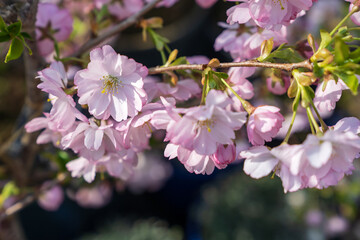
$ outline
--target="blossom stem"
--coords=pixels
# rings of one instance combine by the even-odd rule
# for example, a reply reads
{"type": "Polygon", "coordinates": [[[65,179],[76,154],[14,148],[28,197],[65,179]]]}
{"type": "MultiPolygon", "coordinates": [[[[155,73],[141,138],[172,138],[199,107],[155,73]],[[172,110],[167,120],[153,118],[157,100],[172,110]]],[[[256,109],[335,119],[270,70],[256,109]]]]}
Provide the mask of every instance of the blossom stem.
{"type": "Polygon", "coordinates": [[[324,122],[319,113],[313,102],[311,100],[311,104],[318,118],[322,128],[323,132],[324,132],[328,130],[328,127],[326,123],[324,122]]]}
{"type": "Polygon", "coordinates": [[[317,122],[313,115],[313,114],[310,107],[308,107],[310,106],[306,107],[307,114],[309,119],[309,122],[313,124],[312,125],[314,128],[316,132],[316,133],[320,133],[321,132],[317,122]]]}
{"type": "MultiPolygon", "coordinates": [[[[260,62],[256,60],[248,60],[250,61],[236,62],[221,63],[216,67],[219,68],[244,67],[255,67],[272,68],[279,69],[291,72],[292,70],[300,68],[304,68],[312,70],[312,65],[308,59],[304,61],[296,63],[276,63],[260,62]]],[[[159,67],[149,68],[149,75],[158,74],[168,71],[185,70],[197,70],[204,71],[208,66],[208,64],[182,64],[180,65],[164,67],[159,67]]]]}
{"type": "Polygon", "coordinates": [[[220,78],[223,84],[237,97],[240,101],[242,105],[246,111],[250,115],[254,112],[255,108],[256,107],[254,107],[247,101],[240,97],[232,87],[222,78],[220,78]]]}
{"type": "Polygon", "coordinates": [[[155,7],[155,5],[161,1],[162,0],[154,0],[149,3],[150,4],[145,5],[142,9],[125,20],[120,22],[120,23],[106,30],[100,34],[95,38],[91,40],[90,40],[71,56],[74,57],[78,57],[85,53],[94,47],[102,43],[111,37],[115,36],[116,35],[131,26],[137,22],[138,22],[139,18],[141,17],[155,7]]]}
{"type": "MultiPolygon", "coordinates": [[[[290,125],[287,132],[284,141],[283,139],[283,143],[288,143],[288,141],[290,137],[292,128],[297,114],[297,109],[298,108],[294,109],[290,125]]],[[[295,98],[294,102],[297,101],[301,100],[299,99],[301,98],[295,98]]]]}
{"type": "Polygon", "coordinates": [[[331,31],[330,36],[333,36],[337,31],[351,16],[352,15],[356,12],[358,12],[360,10],[359,6],[354,6],[350,12],[341,20],[335,28],[331,31]]]}
{"type": "Polygon", "coordinates": [[[207,90],[208,81],[208,77],[209,76],[205,75],[205,78],[203,86],[202,94],[201,103],[200,103],[201,105],[205,104],[206,100],[207,90]]]}

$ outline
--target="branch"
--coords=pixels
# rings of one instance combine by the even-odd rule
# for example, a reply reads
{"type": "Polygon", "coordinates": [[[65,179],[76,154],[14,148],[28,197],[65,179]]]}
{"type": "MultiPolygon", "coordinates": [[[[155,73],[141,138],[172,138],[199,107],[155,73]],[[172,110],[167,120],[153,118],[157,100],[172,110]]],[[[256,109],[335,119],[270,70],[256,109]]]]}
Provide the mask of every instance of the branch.
{"type": "Polygon", "coordinates": [[[116,35],[117,34],[126,29],[137,22],[139,18],[151,10],[157,3],[161,1],[162,0],[154,0],[148,4],[141,9],[140,11],[123,21],[100,34],[97,38],[90,40],[84,45],[75,53],[70,57],[79,57],[84,53],[96,46],[100,44],[109,38],[116,35]]]}
{"type": "Polygon", "coordinates": [[[58,184],[62,184],[66,179],[68,177],[67,174],[62,173],[57,176],[57,178],[52,181],[48,184],[47,184],[45,188],[42,188],[39,192],[35,192],[27,195],[25,197],[6,209],[1,213],[0,214],[0,223],[5,219],[10,216],[18,212],[26,207],[32,203],[42,194],[49,190],[53,187],[58,184]]]}
{"type": "MultiPolygon", "coordinates": [[[[312,65],[309,60],[306,60],[302,62],[296,63],[266,63],[260,62],[256,60],[248,60],[250,61],[238,62],[225,63],[221,63],[215,68],[219,68],[242,67],[253,67],[274,68],[279,69],[291,72],[292,70],[300,68],[305,68],[309,70],[312,70],[312,65]]],[[[150,68],[149,71],[149,75],[157,74],[162,73],[167,71],[184,70],[198,70],[202,71],[206,69],[208,66],[208,64],[182,64],[184,65],[179,65],[167,67],[160,67],[150,68]]]]}

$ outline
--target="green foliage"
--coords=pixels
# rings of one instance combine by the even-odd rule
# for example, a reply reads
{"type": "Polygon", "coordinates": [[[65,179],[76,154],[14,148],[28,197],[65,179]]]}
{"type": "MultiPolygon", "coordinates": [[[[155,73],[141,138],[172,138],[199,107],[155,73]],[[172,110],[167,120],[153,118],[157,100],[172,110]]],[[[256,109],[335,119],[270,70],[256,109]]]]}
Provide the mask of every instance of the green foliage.
{"type": "Polygon", "coordinates": [[[31,36],[27,33],[25,32],[21,32],[22,28],[22,24],[21,21],[16,22],[11,24],[7,26],[7,25],[4,21],[0,15],[0,42],[4,42],[11,41],[10,46],[5,59],[5,63],[6,63],[12,60],[18,59],[21,55],[24,49],[24,45],[28,49],[30,56],[32,53],[30,47],[26,44],[25,39],[27,39],[31,40],[31,36]]]}
{"type": "Polygon", "coordinates": [[[85,236],[80,239],[85,240],[116,240],[120,239],[133,240],[180,240],[184,238],[182,232],[179,228],[173,227],[169,228],[165,222],[153,219],[147,220],[139,220],[131,225],[127,222],[123,220],[119,221],[115,221],[110,224],[102,229],[96,234],[85,236]]]}
{"type": "Polygon", "coordinates": [[[147,30],[151,37],[154,43],[157,50],[159,51],[163,51],[166,44],[170,42],[168,39],[156,33],[155,31],[150,28],[147,29],[147,30]]]}
{"type": "Polygon", "coordinates": [[[7,183],[2,190],[0,197],[0,208],[1,208],[6,200],[7,199],[12,196],[17,195],[18,195],[20,190],[19,189],[15,184],[13,181],[11,181],[7,183]]]}

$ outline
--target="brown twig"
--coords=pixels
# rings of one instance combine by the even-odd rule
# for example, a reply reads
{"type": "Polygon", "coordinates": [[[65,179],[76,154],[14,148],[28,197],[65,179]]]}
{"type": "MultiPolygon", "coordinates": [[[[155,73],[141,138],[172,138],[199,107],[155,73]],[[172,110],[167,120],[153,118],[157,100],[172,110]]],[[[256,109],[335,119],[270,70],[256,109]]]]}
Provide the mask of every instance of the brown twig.
{"type": "Polygon", "coordinates": [[[0,214],[0,222],[6,218],[18,212],[26,207],[32,203],[43,193],[49,190],[56,185],[64,182],[68,176],[63,173],[58,175],[56,179],[53,180],[38,192],[34,192],[25,196],[25,197],[6,209],[1,213],[0,214]]]}
{"type": "Polygon", "coordinates": [[[112,37],[129,27],[136,23],[139,19],[141,17],[155,7],[156,4],[162,0],[154,0],[148,4],[135,14],[131,16],[125,20],[114,26],[99,34],[99,36],[89,41],[81,47],[78,51],[74,53],[71,57],[79,57],[84,53],[88,51],[94,47],[100,44],[111,37],[112,37]]]}
{"type": "MultiPolygon", "coordinates": [[[[279,69],[291,72],[292,70],[300,68],[305,68],[309,70],[312,70],[312,65],[309,60],[306,60],[302,62],[296,63],[268,63],[260,62],[256,60],[248,60],[250,61],[239,62],[221,63],[215,68],[219,68],[242,67],[253,67],[274,68],[279,69]]],[[[149,71],[149,75],[157,74],[169,71],[182,70],[201,70],[201,71],[207,68],[209,64],[182,64],[184,65],[179,65],[167,67],[160,67],[150,68],[149,71]]]]}

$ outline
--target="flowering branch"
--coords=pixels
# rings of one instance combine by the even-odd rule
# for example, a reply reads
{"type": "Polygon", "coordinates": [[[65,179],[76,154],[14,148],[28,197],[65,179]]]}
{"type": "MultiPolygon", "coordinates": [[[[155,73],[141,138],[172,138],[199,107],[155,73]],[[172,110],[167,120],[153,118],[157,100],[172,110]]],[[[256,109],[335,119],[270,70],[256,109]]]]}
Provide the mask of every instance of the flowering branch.
{"type": "MultiPolygon", "coordinates": [[[[221,63],[216,67],[219,68],[244,67],[255,67],[272,68],[279,69],[291,72],[292,70],[300,68],[305,68],[311,70],[312,70],[313,67],[309,60],[301,61],[303,62],[293,63],[266,63],[260,62],[256,60],[248,60],[250,61],[239,62],[221,63]]],[[[208,64],[184,64],[180,65],[165,67],[160,67],[150,68],[149,71],[149,75],[157,74],[162,73],[167,71],[184,70],[205,70],[208,66],[208,64]]]]}
{"type": "Polygon", "coordinates": [[[139,18],[151,10],[157,3],[161,1],[162,0],[154,0],[148,4],[135,14],[131,16],[125,20],[114,26],[102,33],[96,38],[93,39],[89,41],[81,47],[78,51],[74,53],[71,57],[79,57],[84,53],[88,51],[94,47],[102,43],[109,38],[114,36],[124,30],[131,26],[137,22],[139,18]]]}

